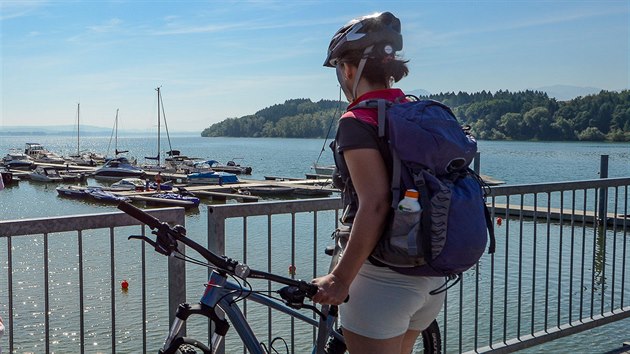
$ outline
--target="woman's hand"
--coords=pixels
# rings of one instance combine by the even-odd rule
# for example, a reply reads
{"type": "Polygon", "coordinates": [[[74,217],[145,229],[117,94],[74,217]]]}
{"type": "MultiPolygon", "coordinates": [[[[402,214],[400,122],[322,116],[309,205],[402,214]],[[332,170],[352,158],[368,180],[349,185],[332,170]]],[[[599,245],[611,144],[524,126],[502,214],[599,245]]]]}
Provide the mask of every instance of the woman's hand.
{"type": "Polygon", "coordinates": [[[348,296],[349,288],[349,284],[345,284],[337,277],[331,273],[325,276],[313,279],[312,283],[318,285],[318,292],[312,299],[314,302],[322,304],[338,305],[345,301],[348,296]]]}

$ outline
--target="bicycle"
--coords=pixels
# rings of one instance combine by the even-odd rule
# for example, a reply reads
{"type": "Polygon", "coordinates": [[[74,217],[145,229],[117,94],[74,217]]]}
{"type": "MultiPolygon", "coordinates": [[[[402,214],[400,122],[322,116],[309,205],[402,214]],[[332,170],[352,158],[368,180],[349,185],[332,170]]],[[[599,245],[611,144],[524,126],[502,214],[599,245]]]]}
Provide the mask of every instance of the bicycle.
{"type": "MultiPolygon", "coordinates": [[[[170,226],[127,202],[120,202],[118,208],[149,227],[155,236],[155,241],[148,237],[132,235],[128,239],[138,239],[148,243],[160,254],[179,257],[190,263],[210,267],[212,271],[200,301],[196,304],[183,303],[179,305],[173,322],[159,354],[194,354],[199,350],[203,353],[215,353],[219,348],[231,324],[234,328],[248,352],[254,354],[278,353],[272,342],[267,345],[258,340],[238,305],[239,301],[247,299],[279,311],[317,328],[317,337],[312,350],[312,354],[341,354],[346,352],[341,330],[335,326],[337,318],[337,307],[324,305],[320,308],[305,303],[306,298],[311,298],[317,291],[317,287],[309,282],[289,278],[253,269],[246,265],[230,258],[216,254],[187,237],[185,228],[180,225],[170,226]],[[194,339],[183,336],[181,332],[187,319],[193,315],[200,315],[209,319],[214,325],[209,345],[194,339]],[[275,291],[280,298],[244,287],[241,283],[229,280],[229,276],[236,278],[247,284],[247,278],[267,280],[285,286],[275,291]],[[192,249],[205,259],[207,263],[182,255],[178,250],[178,241],[192,249]],[[309,317],[297,310],[307,309],[317,314],[316,318],[309,317]]],[[[425,353],[439,353],[441,349],[441,341],[439,329],[435,321],[422,334],[425,353]]],[[[333,263],[339,249],[337,244],[333,253],[333,263]]]]}

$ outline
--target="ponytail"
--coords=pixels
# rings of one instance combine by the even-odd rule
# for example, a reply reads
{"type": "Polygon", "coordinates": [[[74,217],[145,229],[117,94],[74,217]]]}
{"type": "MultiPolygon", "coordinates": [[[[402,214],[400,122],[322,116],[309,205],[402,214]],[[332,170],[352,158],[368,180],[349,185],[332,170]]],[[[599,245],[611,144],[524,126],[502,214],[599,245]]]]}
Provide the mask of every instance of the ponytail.
{"type": "MultiPolygon", "coordinates": [[[[381,84],[389,88],[391,81],[397,82],[409,74],[409,70],[407,66],[408,60],[403,60],[392,55],[388,56],[369,56],[362,71],[361,76],[369,82],[373,84],[381,84]]],[[[360,51],[348,51],[342,55],[340,61],[348,63],[357,67],[363,55],[363,51],[359,50],[360,51]]]]}

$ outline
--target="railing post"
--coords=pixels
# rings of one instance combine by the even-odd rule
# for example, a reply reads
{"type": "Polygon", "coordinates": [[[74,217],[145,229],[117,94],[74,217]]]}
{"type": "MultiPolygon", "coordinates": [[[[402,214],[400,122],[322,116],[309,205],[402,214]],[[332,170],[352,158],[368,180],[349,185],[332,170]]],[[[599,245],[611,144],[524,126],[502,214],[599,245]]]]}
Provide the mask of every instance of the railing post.
{"type": "Polygon", "coordinates": [[[480,174],[480,153],[481,152],[477,151],[475,156],[473,165],[473,169],[476,174],[480,174]]]}
{"type": "MultiPolygon", "coordinates": [[[[174,257],[168,257],[168,291],[169,295],[168,299],[169,303],[169,326],[172,325],[175,319],[176,312],[180,304],[186,302],[186,274],[185,261],[174,257]]],[[[178,219],[177,224],[185,226],[185,213],[182,209],[177,219],[178,219]]],[[[178,249],[184,256],[185,252],[185,246],[181,242],[178,246],[178,249]]],[[[186,328],[184,323],[181,333],[186,334],[186,328]]]]}
{"type": "MultiPolygon", "coordinates": [[[[599,191],[598,212],[598,220],[601,225],[605,225],[607,218],[607,200],[608,202],[607,193],[607,187],[601,187],[599,191]]],[[[609,155],[601,155],[600,160],[600,178],[603,179],[608,178],[608,163],[609,155]]]]}
{"type": "MultiPolygon", "coordinates": [[[[215,213],[215,209],[210,205],[208,208],[208,236],[207,234],[208,249],[216,254],[223,255],[225,254],[225,217],[215,213]]],[[[214,332],[214,323],[210,321],[208,334],[209,342],[212,343],[212,335],[214,332]]],[[[217,349],[216,354],[225,354],[225,342],[223,341],[217,349]]],[[[217,307],[215,311],[221,316],[221,310],[217,307]]],[[[213,270],[209,270],[209,276],[211,271],[213,270]]]]}

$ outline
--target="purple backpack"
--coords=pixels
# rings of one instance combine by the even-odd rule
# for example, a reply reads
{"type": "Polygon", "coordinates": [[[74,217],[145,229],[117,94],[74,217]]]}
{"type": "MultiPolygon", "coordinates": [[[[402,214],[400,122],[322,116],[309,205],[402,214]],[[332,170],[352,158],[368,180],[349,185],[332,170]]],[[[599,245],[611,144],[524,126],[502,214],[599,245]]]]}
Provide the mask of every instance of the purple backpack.
{"type": "Polygon", "coordinates": [[[463,129],[450,109],[441,103],[431,100],[419,100],[411,95],[416,100],[402,103],[394,103],[384,100],[367,100],[359,103],[353,109],[373,108],[378,110],[378,123],[379,137],[387,140],[393,159],[392,184],[392,211],[389,224],[371,256],[372,262],[384,264],[404,274],[424,276],[445,276],[452,279],[476,264],[484,252],[490,234],[490,253],[494,252],[494,237],[493,226],[485,202],[484,183],[469,167],[477,152],[477,144],[474,138],[463,129]],[[422,210],[417,213],[399,211],[397,207],[407,188],[419,191],[419,200],[422,210]]]}

